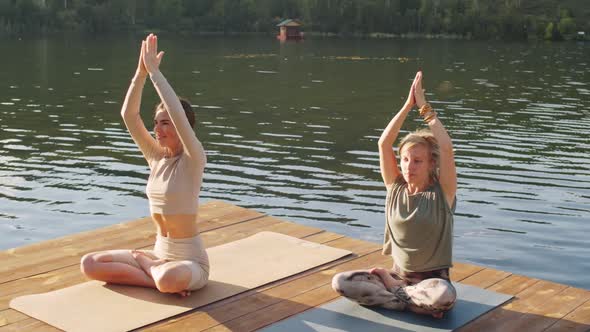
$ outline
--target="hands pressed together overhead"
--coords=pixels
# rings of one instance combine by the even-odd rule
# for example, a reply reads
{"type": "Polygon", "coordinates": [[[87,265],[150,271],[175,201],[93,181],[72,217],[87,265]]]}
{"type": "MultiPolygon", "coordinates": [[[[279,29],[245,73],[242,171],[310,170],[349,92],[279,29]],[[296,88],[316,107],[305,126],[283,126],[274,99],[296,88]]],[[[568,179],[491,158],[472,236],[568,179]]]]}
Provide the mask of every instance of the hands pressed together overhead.
{"type": "Polygon", "coordinates": [[[141,74],[152,74],[159,71],[159,66],[163,57],[164,53],[163,51],[158,52],[157,36],[153,34],[149,34],[146,38],[142,43],[141,47],[139,60],[138,67],[137,71],[141,74]]]}
{"type": "Polygon", "coordinates": [[[408,109],[408,110],[416,106],[418,107],[420,116],[423,117],[425,123],[429,123],[438,116],[437,114],[427,102],[425,96],[425,91],[422,85],[422,78],[423,76],[422,71],[418,71],[412,83],[406,103],[404,107],[408,109]]]}
{"type": "Polygon", "coordinates": [[[425,91],[422,86],[422,75],[423,77],[422,71],[418,71],[414,79],[410,89],[406,103],[407,106],[411,107],[416,106],[420,109],[425,103],[426,105],[426,100],[424,92],[425,91]]]}

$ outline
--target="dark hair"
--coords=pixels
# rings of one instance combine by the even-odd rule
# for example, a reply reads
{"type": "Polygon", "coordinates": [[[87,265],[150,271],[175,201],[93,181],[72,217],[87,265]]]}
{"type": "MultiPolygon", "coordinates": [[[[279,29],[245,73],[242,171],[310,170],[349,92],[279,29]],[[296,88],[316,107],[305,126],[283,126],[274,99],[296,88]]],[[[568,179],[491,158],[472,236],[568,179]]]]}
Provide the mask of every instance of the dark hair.
{"type": "MultiPolygon", "coordinates": [[[[186,116],[188,120],[191,127],[194,128],[196,120],[194,112],[190,103],[187,99],[180,97],[179,96],[179,100],[184,110],[186,116]]],[[[164,109],[165,109],[164,103],[160,102],[156,107],[154,111],[154,117],[159,110],[164,109]]]]}

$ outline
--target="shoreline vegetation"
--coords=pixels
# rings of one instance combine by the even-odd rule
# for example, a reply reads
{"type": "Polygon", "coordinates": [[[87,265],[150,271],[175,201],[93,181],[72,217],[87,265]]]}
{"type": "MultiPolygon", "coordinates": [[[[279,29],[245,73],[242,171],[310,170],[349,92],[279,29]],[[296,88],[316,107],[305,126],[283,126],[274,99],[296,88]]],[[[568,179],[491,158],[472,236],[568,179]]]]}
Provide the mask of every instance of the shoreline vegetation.
{"type": "MultiPolygon", "coordinates": [[[[305,32],[305,39],[292,42],[303,42],[307,39],[363,39],[386,40],[454,40],[477,41],[491,41],[488,39],[478,39],[468,35],[467,36],[456,34],[433,34],[411,33],[398,34],[375,32],[365,34],[361,33],[349,33],[317,32],[305,32]]],[[[244,37],[267,37],[274,40],[276,33],[266,32],[201,31],[175,31],[144,28],[139,29],[118,31],[110,31],[106,33],[101,33],[100,36],[107,36],[121,33],[142,36],[148,33],[156,33],[163,36],[168,36],[172,34],[184,37],[229,37],[233,38],[244,37]]],[[[83,31],[56,31],[37,33],[8,34],[0,33],[0,38],[24,39],[44,37],[59,36],[98,37],[98,33],[83,31]]],[[[560,42],[574,41],[581,42],[590,41],[590,36],[588,34],[583,38],[577,38],[570,36],[555,40],[546,39],[541,37],[531,36],[525,39],[490,39],[490,40],[515,42],[551,42],[555,41],[560,42]]]]}
{"type": "Polygon", "coordinates": [[[105,0],[0,0],[0,36],[18,37],[23,36],[40,36],[68,32],[88,34],[161,32],[188,35],[275,35],[277,31],[276,25],[288,17],[302,22],[305,35],[315,37],[401,39],[532,40],[590,40],[590,9],[584,0],[368,0],[361,1],[349,0],[105,0]]]}

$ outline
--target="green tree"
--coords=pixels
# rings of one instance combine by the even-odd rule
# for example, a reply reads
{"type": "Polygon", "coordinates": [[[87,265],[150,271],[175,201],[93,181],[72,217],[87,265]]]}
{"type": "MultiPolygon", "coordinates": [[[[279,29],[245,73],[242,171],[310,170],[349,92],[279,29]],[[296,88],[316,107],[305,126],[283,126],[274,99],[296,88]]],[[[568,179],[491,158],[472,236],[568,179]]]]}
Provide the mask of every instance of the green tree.
{"type": "Polygon", "coordinates": [[[557,25],[552,22],[549,22],[545,30],[544,39],[549,40],[558,41],[563,39],[563,37],[560,33],[558,28],[557,25]]]}
{"type": "Polygon", "coordinates": [[[562,35],[571,35],[575,33],[576,31],[576,25],[573,18],[569,17],[562,17],[559,22],[558,27],[559,33],[562,35]]]}

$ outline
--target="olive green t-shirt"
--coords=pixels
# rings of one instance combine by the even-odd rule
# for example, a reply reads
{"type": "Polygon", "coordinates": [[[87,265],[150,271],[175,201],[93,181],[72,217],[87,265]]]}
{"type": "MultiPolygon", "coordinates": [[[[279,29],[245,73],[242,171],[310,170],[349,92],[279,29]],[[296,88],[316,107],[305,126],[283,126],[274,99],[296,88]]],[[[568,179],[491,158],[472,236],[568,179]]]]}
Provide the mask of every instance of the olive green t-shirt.
{"type": "Polygon", "coordinates": [[[391,254],[395,263],[404,271],[411,272],[423,272],[452,267],[452,248],[453,216],[456,203],[449,207],[438,181],[422,192],[412,195],[408,194],[407,185],[403,176],[399,176],[393,185],[388,188],[385,211],[386,219],[383,249],[382,254],[387,255],[391,254]]]}

